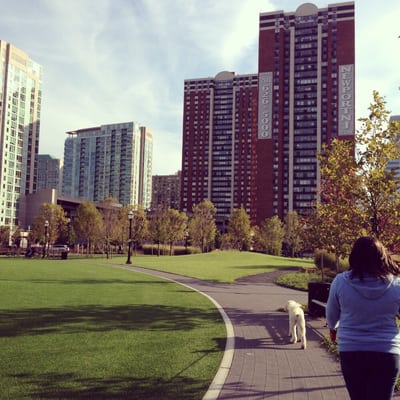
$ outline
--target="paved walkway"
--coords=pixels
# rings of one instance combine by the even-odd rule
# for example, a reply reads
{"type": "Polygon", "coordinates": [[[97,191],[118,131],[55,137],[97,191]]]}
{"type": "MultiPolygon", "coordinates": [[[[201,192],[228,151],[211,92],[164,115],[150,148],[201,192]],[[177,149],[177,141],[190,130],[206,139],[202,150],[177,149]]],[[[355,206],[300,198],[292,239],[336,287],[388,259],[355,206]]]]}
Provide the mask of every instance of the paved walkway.
{"type": "Polygon", "coordinates": [[[274,276],[263,274],[242,279],[235,284],[216,284],[171,274],[134,267],[126,267],[133,270],[151,274],[173,280],[191,287],[208,295],[222,307],[232,324],[233,337],[229,340],[222,366],[210,391],[204,399],[257,400],[263,399],[282,400],[344,400],[349,399],[341,373],[340,366],[333,356],[321,344],[321,339],[327,332],[324,319],[307,319],[307,350],[300,349],[300,343],[290,344],[288,336],[288,315],[279,311],[289,298],[304,304],[308,302],[308,293],[281,287],[274,284],[274,276]]]}

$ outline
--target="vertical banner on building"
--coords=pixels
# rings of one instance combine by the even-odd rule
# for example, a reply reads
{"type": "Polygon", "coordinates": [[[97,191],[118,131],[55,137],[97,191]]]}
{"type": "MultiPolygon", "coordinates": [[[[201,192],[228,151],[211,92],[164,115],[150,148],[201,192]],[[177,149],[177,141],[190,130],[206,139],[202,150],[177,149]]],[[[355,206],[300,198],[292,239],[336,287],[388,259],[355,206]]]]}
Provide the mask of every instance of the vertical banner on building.
{"type": "Polygon", "coordinates": [[[354,83],[354,64],[348,65],[340,65],[338,79],[339,87],[338,110],[338,136],[350,135],[354,135],[355,131],[355,114],[354,83]]]}
{"type": "Polygon", "coordinates": [[[259,74],[259,94],[258,117],[258,139],[268,139],[272,138],[272,100],[273,78],[273,72],[264,72],[259,74]]]}

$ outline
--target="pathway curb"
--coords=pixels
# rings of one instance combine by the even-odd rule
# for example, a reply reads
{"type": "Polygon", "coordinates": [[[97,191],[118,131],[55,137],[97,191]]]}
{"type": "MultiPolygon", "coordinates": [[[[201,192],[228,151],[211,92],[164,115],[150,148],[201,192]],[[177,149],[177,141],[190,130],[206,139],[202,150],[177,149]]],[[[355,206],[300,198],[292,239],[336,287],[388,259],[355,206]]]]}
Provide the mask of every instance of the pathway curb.
{"type": "Polygon", "coordinates": [[[151,270],[147,271],[137,267],[121,266],[121,268],[162,278],[188,288],[202,295],[211,301],[215,306],[223,319],[226,330],[226,343],[223,358],[215,376],[203,398],[203,400],[217,400],[225,382],[231,367],[233,359],[235,344],[235,339],[233,326],[230,319],[221,305],[212,297],[204,292],[185,283],[179,281],[170,277],[164,276],[164,274],[157,271],[151,270]]]}

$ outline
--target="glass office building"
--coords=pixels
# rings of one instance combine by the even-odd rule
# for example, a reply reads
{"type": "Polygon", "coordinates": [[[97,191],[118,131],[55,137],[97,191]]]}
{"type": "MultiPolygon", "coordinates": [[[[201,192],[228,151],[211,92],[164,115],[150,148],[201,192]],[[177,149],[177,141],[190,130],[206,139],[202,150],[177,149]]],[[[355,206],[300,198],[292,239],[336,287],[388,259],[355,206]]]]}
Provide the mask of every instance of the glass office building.
{"type": "Polygon", "coordinates": [[[36,189],[37,179],[37,157],[39,146],[40,119],[42,92],[42,67],[31,59],[25,52],[4,41],[0,41],[0,58],[1,62],[0,75],[0,166],[1,170],[0,177],[0,226],[9,226],[12,232],[19,224],[20,204],[20,199],[22,195],[34,193],[36,189]]]}
{"type": "Polygon", "coordinates": [[[37,187],[37,191],[45,189],[55,189],[60,190],[62,167],[62,160],[55,158],[50,155],[46,154],[39,154],[37,158],[38,162],[37,187]]]}
{"type": "Polygon", "coordinates": [[[150,132],[135,122],[122,123],[103,125],[96,127],[67,132],[68,136],[64,145],[64,163],[62,185],[62,195],[65,196],[93,201],[101,201],[110,196],[114,197],[120,203],[124,205],[141,205],[146,209],[150,207],[151,203],[152,146],[152,136],[150,132]]]}

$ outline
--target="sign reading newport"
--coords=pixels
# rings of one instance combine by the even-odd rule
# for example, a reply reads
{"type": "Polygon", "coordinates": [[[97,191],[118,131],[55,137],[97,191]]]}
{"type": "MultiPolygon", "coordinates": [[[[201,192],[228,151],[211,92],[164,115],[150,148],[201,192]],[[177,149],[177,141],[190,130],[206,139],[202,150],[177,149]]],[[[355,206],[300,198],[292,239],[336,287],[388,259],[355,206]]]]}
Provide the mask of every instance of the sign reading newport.
{"type": "Polygon", "coordinates": [[[259,97],[258,120],[258,139],[268,139],[272,138],[272,96],[273,74],[272,72],[264,72],[259,74],[259,97]]]}
{"type": "Polygon", "coordinates": [[[354,135],[355,131],[355,123],[354,118],[355,114],[354,97],[354,65],[339,65],[339,85],[338,114],[339,121],[338,132],[339,136],[348,135],[354,135]]]}

